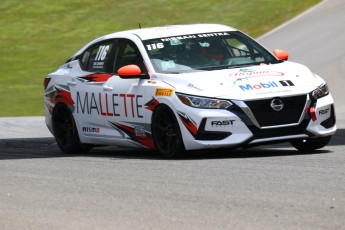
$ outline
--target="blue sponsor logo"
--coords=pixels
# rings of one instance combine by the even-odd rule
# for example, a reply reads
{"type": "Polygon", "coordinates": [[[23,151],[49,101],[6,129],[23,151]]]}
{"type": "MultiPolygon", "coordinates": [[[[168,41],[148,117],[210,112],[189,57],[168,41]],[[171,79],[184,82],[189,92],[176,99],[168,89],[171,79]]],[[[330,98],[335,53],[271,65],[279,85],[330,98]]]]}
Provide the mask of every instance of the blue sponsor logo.
{"type": "Polygon", "coordinates": [[[260,82],[259,84],[253,84],[255,85],[251,84],[242,85],[238,86],[244,91],[253,90],[258,90],[264,88],[272,88],[279,87],[276,82],[272,81],[265,83],[260,82]]]}

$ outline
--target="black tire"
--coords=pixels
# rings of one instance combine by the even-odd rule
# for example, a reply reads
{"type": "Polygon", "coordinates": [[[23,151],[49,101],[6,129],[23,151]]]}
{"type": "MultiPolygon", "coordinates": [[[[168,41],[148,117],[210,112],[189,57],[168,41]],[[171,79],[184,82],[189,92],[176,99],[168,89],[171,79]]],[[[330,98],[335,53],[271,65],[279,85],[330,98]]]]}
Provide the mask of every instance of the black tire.
{"type": "Polygon", "coordinates": [[[185,152],[185,148],[183,142],[181,132],[178,123],[174,114],[172,110],[168,106],[164,105],[160,105],[154,112],[152,118],[152,134],[156,149],[163,157],[169,158],[176,157],[181,155],[185,152]]]}
{"type": "Polygon", "coordinates": [[[306,152],[308,151],[312,151],[325,147],[330,141],[332,136],[325,136],[327,137],[323,137],[313,138],[303,139],[291,141],[292,146],[296,148],[297,150],[306,152]]]}
{"type": "Polygon", "coordinates": [[[52,124],[54,136],[57,143],[60,149],[65,153],[85,153],[89,151],[92,147],[91,145],[81,144],[78,133],[73,116],[70,110],[65,105],[60,103],[56,105],[53,111],[52,116],[52,124]]]}

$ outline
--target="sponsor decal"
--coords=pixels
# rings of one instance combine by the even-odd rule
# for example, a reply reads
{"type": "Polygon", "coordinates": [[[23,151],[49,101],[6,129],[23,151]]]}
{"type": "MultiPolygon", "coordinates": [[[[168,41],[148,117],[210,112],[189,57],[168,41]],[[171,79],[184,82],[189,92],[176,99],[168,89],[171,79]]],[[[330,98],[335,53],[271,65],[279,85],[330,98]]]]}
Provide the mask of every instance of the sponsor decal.
{"type": "Polygon", "coordinates": [[[327,109],[323,109],[319,110],[319,115],[324,115],[329,113],[330,109],[331,108],[325,108],[327,109]]]}
{"type": "Polygon", "coordinates": [[[252,69],[246,68],[241,68],[237,73],[233,73],[228,76],[233,77],[237,78],[235,79],[234,84],[238,83],[236,82],[241,82],[244,80],[248,80],[251,78],[261,77],[266,76],[284,76],[284,73],[281,72],[264,70],[256,71],[252,69]]]}
{"type": "Polygon", "coordinates": [[[286,86],[293,86],[295,85],[291,82],[293,81],[287,80],[283,80],[279,81],[280,84],[285,87],[286,86]]]}
{"type": "Polygon", "coordinates": [[[265,89],[272,88],[276,88],[281,86],[285,87],[290,86],[294,86],[293,82],[289,80],[282,80],[277,82],[279,82],[279,84],[274,81],[265,82],[261,82],[257,84],[253,84],[239,85],[239,86],[242,91],[255,90],[265,89]]]}
{"type": "Polygon", "coordinates": [[[209,33],[201,34],[197,34],[197,37],[202,37],[200,38],[207,37],[214,37],[223,36],[230,35],[226,32],[219,32],[215,33],[209,33]]]}
{"type": "Polygon", "coordinates": [[[134,133],[136,137],[144,137],[148,136],[146,134],[146,132],[143,126],[134,126],[134,133]]]}
{"type": "Polygon", "coordinates": [[[90,127],[82,127],[82,131],[85,133],[99,133],[100,132],[100,128],[90,127]]]}
{"type": "Polygon", "coordinates": [[[251,85],[251,84],[242,85],[238,86],[244,91],[251,90],[256,90],[264,88],[273,88],[278,87],[277,83],[273,82],[275,81],[269,81],[271,82],[261,83],[261,82],[258,84],[251,85]]]}
{"type": "Polygon", "coordinates": [[[122,124],[115,122],[109,122],[114,129],[120,130],[125,133],[134,141],[148,148],[153,149],[155,148],[154,142],[152,136],[150,132],[146,131],[144,127],[140,125],[128,125],[122,124]]]}
{"type": "Polygon", "coordinates": [[[172,96],[172,95],[174,91],[173,89],[157,88],[155,94],[155,96],[168,96],[168,97],[172,96]]]}
{"type": "Polygon", "coordinates": [[[156,43],[148,44],[146,45],[146,49],[149,51],[153,50],[160,49],[164,48],[164,44],[163,42],[170,42],[171,45],[180,45],[183,43],[179,40],[190,39],[195,39],[199,38],[212,37],[225,36],[230,35],[226,32],[217,32],[213,33],[195,34],[189,35],[185,35],[173,37],[160,38],[162,42],[156,43]]]}
{"type": "Polygon", "coordinates": [[[207,118],[207,120],[204,129],[205,127],[205,131],[209,131],[214,132],[212,131],[221,132],[227,132],[229,133],[232,128],[236,125],[235,120],[228,117],[217,117],[213,118],[207,118]]]}
{"type": "Polygon", "coordinates": [[[76,97],[76,112],[83,114],[96,114],[102,116],[118,116],[122,117],[143,118],[142,113],[142,109],[143,105],[141,103],[142,95],[128,94],[119,94],[99,93],[79,92],[78,90],[76,97]]]}
{"type": "Polygon", "coordinates": [[[177,111],[178,115],[180,119],[187,129],[192,135],[194,137],[196,137],[198,130],[197,125],[196,127],[196,122],[191,119],[188,115],[183,112],[179,111],[177,111]]]}
{"type": "MultiPolygon", "coordinates": [[[[187,39],[194,39],[208,37],[212,37],[225,36],[230,35],[226,32],[214,32],[216,33],[212,33],[196,34],[188,35],[173,37],[162,38],[161,41],[165,42],[170,41],[177,41],[187,39]]],[[[180,43],[175,42],[178,44],[180,43]]]]}
{"type": "Polygon", "coordinates": [[[221,120],[217,120],[215,121],[211,121],[211,125],[212,127],[214,126],[218,127],[219,126],[229,126],[231,125],[232,127],[235,120],[225,120],[219,121],[221,120]]]}

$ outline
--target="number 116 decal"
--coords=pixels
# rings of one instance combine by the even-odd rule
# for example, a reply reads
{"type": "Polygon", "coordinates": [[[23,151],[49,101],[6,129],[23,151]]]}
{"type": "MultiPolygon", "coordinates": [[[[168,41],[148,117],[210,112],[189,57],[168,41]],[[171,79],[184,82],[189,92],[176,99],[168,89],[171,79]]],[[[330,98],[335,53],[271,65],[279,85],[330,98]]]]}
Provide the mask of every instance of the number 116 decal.
{"type": "Polygon", "coordinates": [[[156,43],[152,44],[146,45],[147,49],[150,50],[160,49],[164,48],[164,44],[162,43],[156,43]]]}

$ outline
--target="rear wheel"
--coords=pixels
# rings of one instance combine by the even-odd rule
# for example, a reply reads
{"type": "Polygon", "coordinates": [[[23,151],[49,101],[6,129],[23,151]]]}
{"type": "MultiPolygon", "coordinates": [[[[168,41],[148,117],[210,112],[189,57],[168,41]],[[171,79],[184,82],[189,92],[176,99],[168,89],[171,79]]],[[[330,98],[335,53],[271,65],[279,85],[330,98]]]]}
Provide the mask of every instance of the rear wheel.
{"type": "Polygon", "coordinates": [[[311,138],[292,141],[291,142],[291,143],[293,146],[294,147],[300,151],[311,151],[325,147],[330,141],[332,136],[327,136],[325,137],[311,138]]]}
{"type": "Polygon", "coordinates": [[[180,155],[185,152],[185,148],[183,142],[182,137],[178,123],[175,116],[173,112],[169,107],[165,105],[161,105],[154,111],[152,119],[152,133],[155,145],[157,150],[162,156],[170,158],[171,157],[175,157],[180,155]]]}
{"type": "Polygon", "coordinates": [[[89,151],[93,147],[90,145],[81,144],[79,138],[78,133],[73,116],[70,110],[63,104],[57,104],[54,109],[52,115],[52,124],[54,136],[57,143],[60,149],[65,153],[84,153],[89,151]]]}

